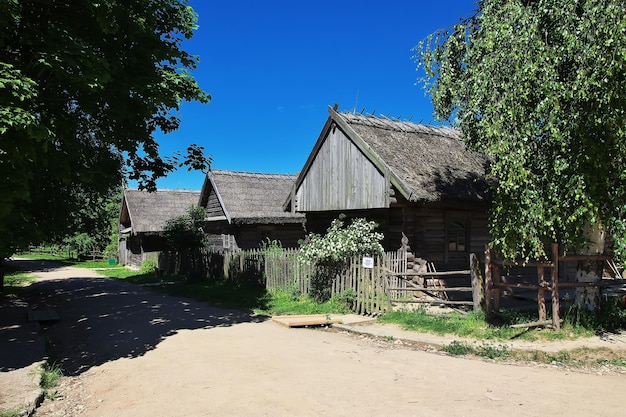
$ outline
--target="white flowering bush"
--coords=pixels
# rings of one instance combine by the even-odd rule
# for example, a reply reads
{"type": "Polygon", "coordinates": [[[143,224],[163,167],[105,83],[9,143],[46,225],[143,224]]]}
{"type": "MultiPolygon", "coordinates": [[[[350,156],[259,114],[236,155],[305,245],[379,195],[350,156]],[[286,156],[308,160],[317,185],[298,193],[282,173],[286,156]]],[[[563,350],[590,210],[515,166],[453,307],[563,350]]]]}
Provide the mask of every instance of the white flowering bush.
{"type": "Polygon", "coordinates": [[[308,242],[302,245],[300,253],[300,258],[303,262],[315,265],[311,279],[311,296],[317,301],[322,302],[330,300],[332,280],[347,268],[349,260],[356,256],[375,256],[384,254],[382,244],[383,234],[375,231],[378,225],[374,222],[361,218],[356,218],[348,226],[344,225],[343,215],[332,222],[325,235],[311,234],[308,242]]]}

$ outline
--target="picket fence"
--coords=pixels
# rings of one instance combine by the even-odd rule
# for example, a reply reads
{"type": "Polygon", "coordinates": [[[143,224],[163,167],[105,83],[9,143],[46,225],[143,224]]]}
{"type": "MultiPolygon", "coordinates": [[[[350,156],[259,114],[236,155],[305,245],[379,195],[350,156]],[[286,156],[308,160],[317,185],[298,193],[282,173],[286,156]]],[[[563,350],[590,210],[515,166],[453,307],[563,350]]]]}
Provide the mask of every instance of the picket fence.
{"type": "MultiPolygon", "coordinates": [[[[286,249],[271,251],[266,251],[259,249],[230,252],[218,252],[207,249],[180,257],[173,253],[162,253],[159,259],[159,268],[166,273],[180,272],[193,278],[207,280],[224,279],[239,283],[265,286],[267,290],[284,289],[302,294],[309,294],[313,266],[299,261],[297,249],[286,249]]],[[[344,295],[351,302],[353,311],[360,314],[380,314],[390,309],[390,296],[396,298],[405,295],[402,290],[406,285],[404,279],[389,273],[406,271],[406,260],[393,251],[375,259],[372,269],[363,267],[361,258],[352,259],[344,273],[337,276],[332,282],[331,295],[344,295]]]]}
{"type": "MultiPolygon", "coordinates": [[[[351,259],[348,267],[343,274],[336,276],[332,282],[331,295],[342,295],[353,302],[352,309],[359,314],[378,314],[387,311],[391,306],[391,296],[398,297],[406,295],[401,288],[407,284],[398,276],[390,275],[390,272],[404,272],[406,268],[406,259],[393,252],[388,252],[383,256],[376,258],[372,267],[368,269],[362,265],[362,258],[351,259]],[[397,288],[390,295],[388,287],[397,288]]],[[[270,290],[279,288],[297,292],[303,294],[308,294],[310,289],[310,280],[313,269],[312,265],[299,261],[297,249],[286,249],[279,251],[264,252],[259,250],[237,252],[227,255],[234,259],[263,257],[263,269],[266,289],[270,290]]],[[[239,259],[238,264],[244,265],[239,259]]]]}

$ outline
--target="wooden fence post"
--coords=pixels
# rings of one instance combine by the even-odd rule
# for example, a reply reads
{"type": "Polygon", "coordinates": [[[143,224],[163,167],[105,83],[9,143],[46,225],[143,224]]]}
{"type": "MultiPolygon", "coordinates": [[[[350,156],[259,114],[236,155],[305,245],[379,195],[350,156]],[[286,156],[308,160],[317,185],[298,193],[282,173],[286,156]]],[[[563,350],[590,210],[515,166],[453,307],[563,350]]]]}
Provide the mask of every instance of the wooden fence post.
{"type": "Polygon", "coordinates": [[[480,311],[481,307],[483,303],[483,294],[482,283],[480,278],[479,265],[479,261],[477,255],[474,253],[470,253],[470,273],[472,290],[473,308],[474,312],[480,311]]]}
{"type": "Polygon", "coordinates": [[[553,325],[555,329],[560,330],[560,311],[558,276],[559,247],[558,243],[552,243],[552,272],[551,276],[552,280],[552,315],[553,325]]]}
{"type": "Polygon", "coordinates": [[[538,303],[538,319],[541,323],[546,320],[546,315],[545,292],[545,283],[544,270],[544,266],[541,265],[537,266],[538,280],[538,286],[539,284],[537,301],[538,303]]]}
{"type": "Polygon", "coordinates": [[[485,252],[485,313],[488,320],[492,317],[492,300],[493,284],[491,266],[491,251],[488,244],[486,245],[485,252]]]}

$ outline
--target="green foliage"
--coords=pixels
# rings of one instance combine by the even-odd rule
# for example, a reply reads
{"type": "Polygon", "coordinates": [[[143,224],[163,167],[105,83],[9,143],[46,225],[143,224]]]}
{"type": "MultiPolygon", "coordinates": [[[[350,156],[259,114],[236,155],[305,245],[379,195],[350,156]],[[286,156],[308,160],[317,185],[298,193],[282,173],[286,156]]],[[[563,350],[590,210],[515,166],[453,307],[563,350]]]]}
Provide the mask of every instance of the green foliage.
{"type": "Polygon", "coordinates": [[[468,355],[474,353],[474,349],[472,345],[466,342],[456,341],[457,340],[450,342],[450,344],[442,346],[442,350],[452,355],[458,355],[456,356],[464,355],[468,355]]]}
{"type": "Polygon", "coordinates": [[[143,261],[141,265],[141,274],[152,274],[156,273],[157,269],[157,263],[153,260],[149,259],[144,261],[143,261]]]}
{"type": "Polygon", "coordinates": [[[10,409],[0,408],[0,417],[17,417],[22,415],[23,409],[21,408],[10,409]]]}
{"type": "Polygon", "coordinates": [[[626,357],[622,357],[620,358],[606,359],[602,358],[597,360],[597,363],[601,365],[606,365],[608,364],[622,367],[626,367],[626,357]]]}
{"type": "Polygon", "coordinates": [[[567,325],[576,328],[580,327],[591,330],[596,333],[605,332],[618,332],[626,329],[626,309],[620,297],[605,297],[602,302],[599,309],[592,312],[587,309],[578,307],[574,305],[566,312],[564,319],[567,325]]]}
{"type": "Polygon", "coordinates": [[[275,254],[279,255],[283,253],[283,250],[281,242],[277,240],[272,240],[268,237],[260,243],[260,248],[266,255],[270,255],[275,254]]]}
{"type": "Polygon", "coordinates": [[[442,346],[442,350],[453,355],[474,355],[490,359],[505,359],[511,356],[511,350],[505,345],[497,345],[482,343],[478,345],[466,342],[456,341],[452,341],[450,344],[442,346]]]}
{"type": "Polygon", "coordinates": [[[383,235],[375,231],[377,223],[361,218],[355,218],[349,225],[345,225],[341,215],[338,219],[333,220],[325,235],[311,234],[308,242],[303,244],[299,255],[301,260],[315,265],[311,278],[311,287],[310,294],[317,302],[323,302],[330,299],[332,281],[346,269],[350,259],[356,256],[374,256],[383,254],[383,249],[381,243],[383,235]]]}
{"type": "Polygon", "coordinates": [[[167,221],[164,230],[164,234],[171,247],[178,251],[182,251],[201,248],[205,246],[206,242],[206,235],[201,228],[202,224],[206,217],[206,211],[203,207],[195,206],[190,206],[187,210],[186,214],[174,218],[167,221]]]}
{"type": "Polygon", "coordinates": [[[483,343],[476,347],[476,354],[479,356],[490,359],[504,359],[508,358],[511,354],[510,349],[505,345],[495,345],[483,343]]]}
{"type": "MultiPolygon", "coordinates": [[[[74,232],[69,231],[69,235],[62,240],[62,245],[79,255],[87,256],[93,251],[105,253],[107,257],[117,257],[118,228],[119,214],[122,190],[118,188],[103,195],[85,196],[80,198],[82,205],[76,209],[76,212],[68,214],[73,225],[74,232]]],[[[52,240],[47,241],[51,243],[58,243],[58,239],[52,236],[52,240]]]]}
{"type": "Polygon", "coordinates": [[[378,226],[375,222],[360,218],[354,219],[349,225],[345,225],[341,215],[338,219],[333,220],[325,235],[311,234],[308,242],[302,245],[300,254],[302,260],[308,263],[315,263],[319,262],[328,263],[343,263],[355,256],[367,255],[371,256],[382,255],[383,251],[381,243],[383,235],[375,230],[378,226]]]}
{"type": "Polygon", "coordinates": [[[624,75],[626,71],[626,12],[623,1],[587,0],[579,1],[561,0],[513,1],[481,0],[476,14],[430,36],[416,47],[418,66],[426,72],[423,80],[432,98],[436,116],[460,126],[468,145],[489,156],[488,175],[494,180],[491,225],[495,246],[507,257],[542,257],[545,243],[558,242],[576,251],[583,247],[586,226],[599,221],[608,228],[616,252],[623,257],[626,252],[626,103],[624,75]]]}
{"type": "Polygon", "coordinates": [[[269,292],[267,301],[264,308],[257,310],[259,314],[274,315],[303,314],[348,314],[350,310],[340,297],[334,298],[321,303],[317,302],[312,298],[306,295],[299,294],[286,290],[278,289],[269,292]]]}
{"type": "Polygon", "coordinates": [[[43,390],[47,390],[52,389],[56,387],[60,378],[63,376],[62,369],[60,365],[52,361],[47,362],[41,366],[40,377],[40,386],[43,390]]]}
{"type": "Polygon", "coordinates": [[[176,113],[183,101],[208,102],[210,98],[198,85],[190,74],[200,59],[182,50],[183,40],[191,38],[196,25],[196,14],[185,0],[139,0],[128,2],[105,0],[97,2],[35,1],[10,0],[0,2],[0,191],[0,256],[6,256],[31,242],[56,241],[83,232],[91,235],[85,212],[99,207],[99,200],[120,187],[126,178],[137,180],[141,188],[154,189],[156,180],[177,168],[206,169],[210,161],[196,144],[189,146],[186,155],[161,156],[155,134],[176,130],[181,122],[176,113]]]}
{"type": "Polygon", "coordinates": [[[10,272],[5,274],[4,286],[9,287],[21,287],[26,286],[35,281],[35,276],[31,274],[27,273],[19,272],[10,272]]]}

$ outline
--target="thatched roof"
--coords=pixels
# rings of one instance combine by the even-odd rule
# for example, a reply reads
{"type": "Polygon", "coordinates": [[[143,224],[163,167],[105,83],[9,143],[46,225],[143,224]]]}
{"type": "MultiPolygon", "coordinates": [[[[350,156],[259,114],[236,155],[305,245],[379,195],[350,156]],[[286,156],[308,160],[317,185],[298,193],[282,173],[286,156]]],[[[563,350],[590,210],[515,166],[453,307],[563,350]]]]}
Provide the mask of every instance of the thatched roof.
{"type": "Polygon", "coordinates": [[[282,204],[290,193],[296,178],[296,175],[254,173],[217,170],[210,170],[206,177],[200,198],[200,205],[206,208],[209,203],[209,197],[213,195],[219,200],[221,211],[230,223],[243,224],[269,224],[300,223],[304,222],[304,215],[296,213],[283,212],[282,204]]]}
{"type": "Polygon", "coordinates": [[[485,200],[487,188],[485,177],[485,156],[467,149],[458,130],[446,127],[435,127],[351,113],[338,113],[329,108],[330,116],[353,140],[362,140],[375,154],[382,169],[389,168],[392,182],[408,201],[436,201],[444,199],[485,200]]]}
{"type": "Polygon", "coordinates": [[[120,213],[120,230],[126,229],[130,227],[132,233],[158,233],[163,231],[167,221],[168,220],[185,214],[189,207],[197,205],[199,200],[200,191],[176,190],[168,190],[164,189],[153,192],[142,191],[135,189],[125,189],[122,201],[122,205],[120,213]]]}

